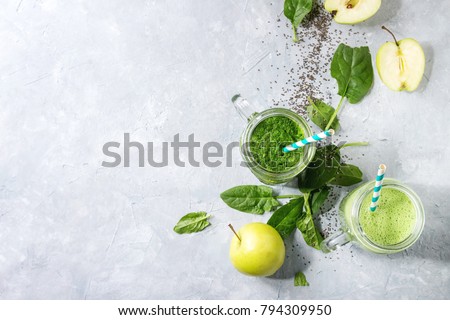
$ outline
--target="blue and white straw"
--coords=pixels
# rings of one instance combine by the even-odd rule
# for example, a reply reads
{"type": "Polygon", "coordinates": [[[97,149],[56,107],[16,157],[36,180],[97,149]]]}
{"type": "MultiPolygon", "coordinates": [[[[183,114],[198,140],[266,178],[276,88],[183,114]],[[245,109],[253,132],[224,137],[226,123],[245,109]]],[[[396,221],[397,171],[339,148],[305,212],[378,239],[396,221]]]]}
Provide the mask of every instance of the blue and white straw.
{"type": "Polygon", "coordinates": [[[386,170],[386,166],[383,164],[381,164],[378,169],[377,175],[376,178],[374,190],[370,207],[371,212],[375,212],[376,208],[377,208],[383,182],[384,176],[386,170]]]}
{"type": "Polygon", "coordinates": [[[308,144],[310,144],[314,142],[320,141],[326,138],[331,136],[335,133],[333,129],[328,130],[304,139],[300,141],[294,143],[290,145],[283,148],[283,152],[287,153],[298,149],[308,144]]]}

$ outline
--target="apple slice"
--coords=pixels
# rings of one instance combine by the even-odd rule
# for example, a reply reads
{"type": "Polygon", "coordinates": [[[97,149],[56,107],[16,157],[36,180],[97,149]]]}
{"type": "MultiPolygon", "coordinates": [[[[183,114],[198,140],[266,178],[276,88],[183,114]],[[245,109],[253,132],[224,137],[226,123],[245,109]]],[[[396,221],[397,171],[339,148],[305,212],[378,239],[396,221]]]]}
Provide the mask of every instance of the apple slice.
{"type": "Polygon", "coordinates": [[[384,84],[389,88],[395,91],[401,91],[403,90],[412,91],[416,90],[420,83],[424,73],[425,67],[425,56],[421,46],[415,39],[409,38],[397,41],[393,33],[383,26],[382,28],[390,33],[394,37],[394,42],[388,42],[382,45],[378,51],[376,58],[376,64],[379,75],[384,84]]]}
{"type": "Polygon", "coordinates": [[[366,20],[374,15],[379,9],[381,5],[381,0],[326,0],[324,5],[325,9],[334,15],[334,19],[337,23],[346,24],[355,24],[366,20]]]}

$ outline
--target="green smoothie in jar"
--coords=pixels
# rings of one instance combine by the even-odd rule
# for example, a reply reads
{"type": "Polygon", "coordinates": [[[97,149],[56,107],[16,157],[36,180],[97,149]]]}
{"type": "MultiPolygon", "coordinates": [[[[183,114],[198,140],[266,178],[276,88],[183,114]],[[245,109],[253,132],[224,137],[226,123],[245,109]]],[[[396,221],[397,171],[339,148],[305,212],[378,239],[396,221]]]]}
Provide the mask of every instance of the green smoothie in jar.
{"type": "Polygon", "coordinates": [[[340,218],[343,224],[343,232],[348,236],[342,237],[338,234],[325,239],[321,246],[323,251],[328,252],[334,250],[337,245],[342,245],[350,240],[359,244],[363,249],[377,253],[395,253],[404,250],[412,245],[419,237],[423,229],[425,216],[422,204],[417,195],[408,187],[394,179],[385,178],[376,211],[371,211],[370,209],[375,181],[371,181],[358,187],[347,195],[342,201],[339,207],[340,218]]]}
{"type": "Polygon", "coordinates": [[[369,239],[375,243],[384,246],[394,245],[402,242],[410,236],[416,224],[416,209],[408,195],[401,191],[390,187],[383,188],[383,196],[380,198],[376,212],[372,212],[369,207],[372,199],[371,194],[366,195],[362,203],[359,216],[360,226],[369,239]]]}
{"type": "Polygon", "coordinates": [[[305,137],[303,130],[298,124],[288,117],[282,116],[272,116],[261,121],[254,129],[250,137],[250,150],[255,161],[263,168],[268,171],[278,173],[285,172],[299,163],[303,157],[303,148],[294,152],[285,153],[281,150],[286,146],[301,140],[305,137]]]}
{"type": "Polygon", "coordinates": [[[283,148],[293,143],[314,135],[309,125],[303,117],[291,110],[283,108],[272,108],[261,111],[258,111],[239,95],[233,96],[232,101],[236,109],[243,119],[247,121],[247,125],[241,136],[240,143],[240,151],[244,161],[242,165],[248,167],[251,171],[262,183],[272,185],[287,183],[293,179],[307,167],[314,157],[316,149],[316,144],[312,143],[305,146],[298,150],[287,153],[283,153],[283,148]]]}

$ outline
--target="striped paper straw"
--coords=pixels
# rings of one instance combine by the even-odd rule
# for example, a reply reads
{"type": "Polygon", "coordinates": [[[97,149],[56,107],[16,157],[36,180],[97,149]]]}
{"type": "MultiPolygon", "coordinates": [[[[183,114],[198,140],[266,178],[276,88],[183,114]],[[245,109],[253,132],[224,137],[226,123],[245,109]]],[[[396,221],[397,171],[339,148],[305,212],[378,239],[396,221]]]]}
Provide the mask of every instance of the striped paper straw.
{"type": "Polygon", "coordinates": [[[287,153],[298,149],[308,144],[319,141],[331,136],[335,133],[333,129],[328,130],[304,139],[300,141],[294,143],[290,145],[283,148],[283,152],[287,153]]]}
{"type": "Polygon", "coordinates": [[[380,196],[383,181],[385,172],[387,167],[383,164],[381,164],[378,169],[374,190],[370,207],[370,209],[373,213],[376,210],[380,196]]]}

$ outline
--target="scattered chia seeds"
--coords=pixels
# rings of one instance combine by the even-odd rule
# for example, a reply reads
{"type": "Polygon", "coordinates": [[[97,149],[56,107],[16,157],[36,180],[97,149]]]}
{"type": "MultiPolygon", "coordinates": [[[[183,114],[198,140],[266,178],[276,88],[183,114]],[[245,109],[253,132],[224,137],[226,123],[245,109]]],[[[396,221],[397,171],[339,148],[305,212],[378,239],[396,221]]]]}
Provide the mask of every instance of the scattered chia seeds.
{"type": "MultiPolygon", "coordinates": [[[[316,1],[312,11],[306,17],[298,28],[299,43],[292,42],[292,30],[290,22],[281,14],[273,21],[266,21],[273,27],[261,44],[266,45],[272,43],[271,54],[271,62],[267,66],[273,73],[272,79],[267,86],[256,88],[259,92],[267,90],[269,104],[273,107],[282,107],[289,108],[307,118],[306,108],[309,104],[307,98],[319,99],[333,106],[333,99],[339,99],[337,93],[338,89],[336,81],[331,77],[330,68],[332,58],[337,47],[342,43],[353,45],[364,45],[368,43],[365,33],[354,30],[350,27],[339,25],[333,22],[332,15],[324,9],[322,1],[316,1]],[[285,38],[284,43],[280,42],[277,38],[285,38]]],[[[342,187],[336,186],[331,188],[328,198],[314,218],[315,224],[320,227],[321,234],[325,238],[338,231],[341,225],[338,214],[338,206],[343,194],[342,187]]],[[[311,265],[311,256],[303,252],[304,244],[291,243],[291,254],[286,257],[290,265],[302,265],[306,267],[311,265]]],[[[322,256],[329,261],[339,260],[339,250],[322,256]]],[[[341,158],[346,161],[353,159],[344,154],[341,158]]],[[[259,66],[256,72],[265,72],[259,66]]],[[[349,138],[338,134],[341,139],[349,138]]],[[[353,250],[349,255],[353,258],[353,250]]],[[[301,234],[295,236],[301,238],[301,234]]]]}
{"type": "Polygon", "coordinates": [[[292,40],[292,30],[289,21],[281,15],[275,21],[277,28],[284,27],[277,32],[272,31],[268,33],[268,37],[274,38],[273,34],[282,36],[285,40],[284,48],[278,48],[273,51],[271,68],[277,71],[274,76],[276,80],[269,82],[274,97],[271,101],[271,105],[275,107],[288,107],[302,115],[306,115],[307,98],[320,99],[331,105],[333,97],[337,96],[337,84],[330,74],[330,64],[335,51],[340,43],[347,43],[351,38],[353,43],[355,38],[361,40],[355,41],[362,44],[367,42],[365,34],[349,28],[345,31],[338,29],[343,27],[333,23],[331,14],[324,9],[322,2],[315,2],[312,12],[307,15],[298,29],[298,37],[300,41],[296,44],[292,40]],[[276,78],[285,78],[284,84],[276,78]]]}

